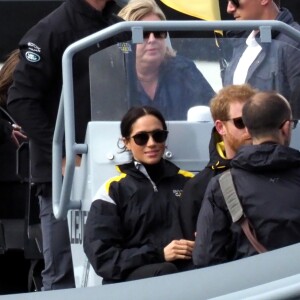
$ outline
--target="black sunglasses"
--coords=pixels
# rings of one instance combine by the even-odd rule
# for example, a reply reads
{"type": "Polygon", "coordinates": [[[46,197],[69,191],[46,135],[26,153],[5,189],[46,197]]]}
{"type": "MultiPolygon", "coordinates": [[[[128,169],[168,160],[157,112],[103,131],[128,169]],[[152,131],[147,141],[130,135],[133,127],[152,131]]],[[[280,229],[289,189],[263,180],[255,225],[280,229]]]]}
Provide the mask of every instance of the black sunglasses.
{"type": "Polygon", "coordinates": [[[233,121],[234,126],[239,129],[244,129],[245,127],[245,125],[243,121],[242,117],[236,117],[238,118],[234,118],[225,120],[226,121],[233,121]]]}
{"type": "Polygon", "coordinates": [[[295,129],[297,127],[298,121],[299,120],[292,119],[289,119],[285,120],[280,124],[279,129],[281,129],[288,120],[291,124],[292,129],[295,129]]]}
{"type": "Polygon", "coordinates": [[[144,31],[143,33],[143,37],[144,39],[148,39],[149,38],[151,33],[153,33],[154,37],[157,39],[165,39],[167,36],[167,32],[165,31],[144,31]]]}
{"type": "Polygon", "coordinates": [[[228,0],[228,3],[230,1],[237,9],[240,5],[239,0],[228,0]]]}
{"type": "Polygon", "coordinates": [[[156,143],[162,143],[166,141],[168,135],[168,131],[166,130],[153,130],[155,131],[145,132],[147,131],[140,132],[131,137],[137,145],[142,146],[146,145],[151,135],[153,139],[156,143]]]}

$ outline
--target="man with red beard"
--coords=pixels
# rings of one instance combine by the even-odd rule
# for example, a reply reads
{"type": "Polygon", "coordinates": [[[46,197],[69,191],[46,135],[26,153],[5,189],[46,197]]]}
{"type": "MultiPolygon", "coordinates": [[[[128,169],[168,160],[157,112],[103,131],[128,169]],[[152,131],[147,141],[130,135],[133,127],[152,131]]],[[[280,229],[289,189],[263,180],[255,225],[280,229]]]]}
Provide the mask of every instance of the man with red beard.
{"type": "Polygon", "coordinates": [[[209,182],[197,221],[197,234],[193,254],[193,262],[196,267],[204,267],[232,261],[294,244],[300,242],[300,227],[299,216],[300,204],[299,200],[300,186],[300,152],[289,146],[292,134],[292,130],[296,128],[298,120],[293,119],[291,108],[287,99],[275,92],[258,92],[247,101],[243,107],[242,112],[243,120],[247,131],[251,135],[253,144],[241,147],[231,161],[231,166],[230,170],[234,192],[225,181],[231,181],[228,177],[216,176],[209,182]],[[248,238],[248,227],[252,232],[262,247],[257,248],[248,238]],[[233,200],[235,192],[242,208],[243,214],[239,217],[237,201],[233,200]],[[227,202],[225,198],[225,194],[231,199],[227,202]],[[242,225],[248,220],[248,226],[242,225]]]}
{"type": "Polygon", "coordinates": [[[251,139],[245,128],[242,118],[242,109],[247,100],[257,92],[247,84],[241,85],[233,85],[227,86],[220,90],[210,102],[210,108],[213,120],[215,125],[212,132],[209,148],[210,156],[210,160],[206,167],[186,183],[183,192],[183,197],[180,210],[182,226],[184,237],[191,240],[195,240],[196,224],[198,215],[207,186],[211,178],[230,168],[230,160],[233,158],[240,146],[251,143],[251,139]]]}

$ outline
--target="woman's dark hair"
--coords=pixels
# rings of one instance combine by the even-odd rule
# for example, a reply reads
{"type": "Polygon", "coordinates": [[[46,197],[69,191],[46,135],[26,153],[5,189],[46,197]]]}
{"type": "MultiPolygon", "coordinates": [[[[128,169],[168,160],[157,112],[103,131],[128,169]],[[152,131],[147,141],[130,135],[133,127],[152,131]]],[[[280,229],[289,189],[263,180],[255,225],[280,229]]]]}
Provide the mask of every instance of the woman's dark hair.
{"type": "Polygon", "coordinates": [[[132,125],[140,118],[146,115],[152,115],[156,117],[156,118],[160,120],[164,130],[167,130],[167,128],[165,120],[163,116],[160,111],[153,107],[147,106],[141,106],[137,107],[133,107],[129,109],[122,119],[120,127],[122,137],[127,139],[130,135],[132,130],[132,125]]]}

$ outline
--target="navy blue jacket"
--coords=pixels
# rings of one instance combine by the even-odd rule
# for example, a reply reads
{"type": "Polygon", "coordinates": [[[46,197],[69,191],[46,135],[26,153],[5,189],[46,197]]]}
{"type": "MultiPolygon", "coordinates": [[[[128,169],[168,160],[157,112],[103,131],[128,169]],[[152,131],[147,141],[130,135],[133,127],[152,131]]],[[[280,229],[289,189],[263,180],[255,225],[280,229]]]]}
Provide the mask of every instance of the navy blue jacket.
{"type": "Polygon", "coordinates": [[[187,112],[190,107],[201,105],[207,105],[215,93],[209,83],[198,69],[193,61],[182,56],[177,55],[177,56],[169,58],[161,65],[158,85],[155,96],[153,100],[146,94],[138,80],[136,80],[135,100],[136,104],[154,106],[163,113],[164,117],[168,120],[187,120],[187,112]]]}

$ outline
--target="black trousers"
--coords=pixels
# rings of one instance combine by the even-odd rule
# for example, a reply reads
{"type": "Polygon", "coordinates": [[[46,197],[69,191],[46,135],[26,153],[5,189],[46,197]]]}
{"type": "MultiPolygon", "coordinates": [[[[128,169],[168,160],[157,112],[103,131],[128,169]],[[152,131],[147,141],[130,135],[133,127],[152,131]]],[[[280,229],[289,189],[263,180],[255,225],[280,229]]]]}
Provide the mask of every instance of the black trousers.
{"type": "Polygon", "coordinates": [[[129,274],[125,281],[129,281],[133,280],[146,278],[164,275],[166,275],[178,272],[178,268],[173,263],[169,262],[164,262],[162,263],[158,263],[146,265],[139,267],[129,274]]]}

